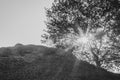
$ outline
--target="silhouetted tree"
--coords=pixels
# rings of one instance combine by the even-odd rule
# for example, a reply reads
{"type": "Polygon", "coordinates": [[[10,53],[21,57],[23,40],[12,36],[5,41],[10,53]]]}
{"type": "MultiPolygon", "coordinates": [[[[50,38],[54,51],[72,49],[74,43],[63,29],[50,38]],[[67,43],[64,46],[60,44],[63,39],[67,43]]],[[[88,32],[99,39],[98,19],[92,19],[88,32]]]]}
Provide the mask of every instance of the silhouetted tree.
{"type": "Polygon", "coordinates": [[[47,9],[46,10],[47,15],[46,15],[48,19],[46,23],[47,27],[46,33],[47,31],[47,33],[42,36],[44,38],[43,42],[47,42],[47,41],[51,40],[53,44],[55,44],[56,47],[60,47],[65,48],[72,45],[72,44],[74,37],[75,36],[81,33],[79,29],[81,29],[83,32],[84,33],[88,32],[94,35],[96,39],[96,43],[95,43],[94,47],[91,47],[91,52],[81,52],[82,54],[82,58],[84,55],[86,59],[87,58],[89,62],[93,62],[94,63],[98,66],[100,67],[104,66],[105,68],[109,66],[112,67],[108,64],[114,63],[112,64],[119,64],[119,60],[118,59],[120,58],[119,51],[119,37],[120,27],[119,29],[120,22],[119,24],[120,18],[120,1],[118,0],[54,0],[54,3],[53,3],[51,8],[47,9]],[[105,41],[103,36],[107,36],[107,41],[105,41]],[[66,37],[68,34],[70,37],[68,42],[68,39],[66,37]],[[105,43],[108,46],[104,46],[105,43]],[[99,29],[102,29],[100,32],[99,29]],[[92,54],[92,56],[89,55],[92,54]],[[99,47],[98,45],[99,43],[99,47]]]}

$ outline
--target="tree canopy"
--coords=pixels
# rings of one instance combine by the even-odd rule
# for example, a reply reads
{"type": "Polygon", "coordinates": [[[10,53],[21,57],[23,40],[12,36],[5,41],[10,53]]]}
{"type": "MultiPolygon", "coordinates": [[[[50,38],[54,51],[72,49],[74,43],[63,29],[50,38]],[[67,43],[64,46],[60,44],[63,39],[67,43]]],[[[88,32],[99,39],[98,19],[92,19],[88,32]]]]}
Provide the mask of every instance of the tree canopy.
{"type": "Polygon", "coordinates": [[[120,22],[120,1],[118,0],[54,0],[54,1],[51,8],[47,9],[46,8],[47,20],[46,22],[47,28],[46,32],[48,32],[42,36],[44,38],[43,42],[47,42],[47,41],[51,40],[54,45],[59,48],[63,48],[74,47],[74,49],[73,54],[74,54],[80,59],[85,60],[96,65],[97,66],[107,68],[113,68],[113,65],[116,65],[118,68],[120,64],[120,52],[119,54],[120,45],[119,47],[120,41],[120,26],[119,20],[120,22]]]}

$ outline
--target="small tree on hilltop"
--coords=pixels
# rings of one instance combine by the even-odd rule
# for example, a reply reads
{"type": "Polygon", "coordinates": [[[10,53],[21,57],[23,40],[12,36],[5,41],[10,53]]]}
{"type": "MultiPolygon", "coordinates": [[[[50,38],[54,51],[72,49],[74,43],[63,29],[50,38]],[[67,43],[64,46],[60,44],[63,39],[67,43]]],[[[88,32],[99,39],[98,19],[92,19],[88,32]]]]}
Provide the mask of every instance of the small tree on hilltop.
{"type": "Polygon", "coordinates": [[[47,33],[42,36],[44,38],[43,42],[47,42],[47,41],[51,40],[54,45],[59,48],[61,47],[62,48],[74,47],[76,49],[73,51],[73,55],[74,53],[78,59],[80,59],[93,63],[97,66],[107,68],[113,68],[113,65],[117,65],[118,68],[119,60],[120,56],[119,51],[120,46],[118,45],[120,44],[119,40],[120,28],[119,29],[120,22],[119,24],[120,18],[120,4],[119,0],[55,0],[50,9],[46,9],[47,17],[48,19],[46,23],[47,27],[46,33],[47,31],[47,33]]]}

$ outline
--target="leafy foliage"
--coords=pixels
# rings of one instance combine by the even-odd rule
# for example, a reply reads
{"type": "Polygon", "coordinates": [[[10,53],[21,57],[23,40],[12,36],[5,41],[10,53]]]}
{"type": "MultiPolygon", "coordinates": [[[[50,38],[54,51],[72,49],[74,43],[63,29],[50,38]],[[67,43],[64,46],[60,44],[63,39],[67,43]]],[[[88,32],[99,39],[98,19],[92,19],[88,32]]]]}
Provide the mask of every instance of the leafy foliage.
{"type": "MultiPolygon", "coordinates": [[[[91,29],[101,27],[103,27],[101,26],[108,27],[106,26],[107,24],[112,25],[114,24],[111,24],[111,20],[113,20],[118,17],[115,16],[120,12],[117,11],[119,10],[115,8],[117,7],[114,7],[113,3],[106,0],[96,0],[98,1],[92,0],[59,0],[54,2],[52,7],[50,8],[52,9],[47,9],[47,18],[48,16],[47,26],[48,30],[46,31],[50,34],[49,35],[48,37],[53,40],[54,43],[56,43],[59,38],[62,38],[63,34],[70,33],[71,29],[72,30],[76,33],[78,33],[77,27],[75,26],[77,22],[81,28],[85,31],[87,28],[88,27],[93,28],[91,29]],[[100,20],[103,19],[102,21],[100,20]]],[[[113,26],[108,26],[109,28],[113,26]]]]}
{"type": "MultiPolygon", "coordinates": [[[[96,41],[94,47],[91,48],[91,52],[78,52],[82,55],[79,57],[84,58],[85,55],[85,60],[89,61],[91,64],[91,62],[96,64],[96,65],[100,67],[104,67],[108,69],[111,64],[113,65],[117,63],[118,65],[120,60],[119,61],[120,56],[119,51],[119,38],[120,26],[119,28],[120,22],[119,24],[120,18],[120,1],[118,0],[55,0],[51,8],[50,9],[46,9],[46,15],[48,19],[46,23],[47,27],[47,31],[46,29],[47,34],[44,34],[43,38],[45,39],[44,42],[51,40],[52,40],[52,43],[55,44],[56,47],[68,48],[68,47],[73,45],[73,39],[75,39],[75,36],[80,34],[81,31],[78,29],[81,29],[85,34],[88,30],[88,32],[95,35],[96,41]],[[107,37],[102,37],[105,35],[107,37]],[[102,29],[100,32],[99,29],[102,29]],[[106,44],[106,46],[103,45],[106,44]],[[67,36],[69,35],[70,37],[67,36]]],[[[79,50],[78,46],[75,50],[79,50]]],[[[84,60],[83,58],[82,60],[84,60]]]]}

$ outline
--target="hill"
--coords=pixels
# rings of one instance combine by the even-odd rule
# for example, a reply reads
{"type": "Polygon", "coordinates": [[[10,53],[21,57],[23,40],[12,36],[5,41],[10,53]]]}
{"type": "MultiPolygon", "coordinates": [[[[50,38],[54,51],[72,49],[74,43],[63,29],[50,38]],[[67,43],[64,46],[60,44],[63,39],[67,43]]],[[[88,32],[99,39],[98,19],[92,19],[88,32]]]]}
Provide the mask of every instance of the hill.
{"type": "Polygon", "coordinates": [[[17,45],[13,47],[0,48],[0,80],[119,80],[120,78],[120,74],[117,74],[109,72],[103,69],[90,64],[86,62],[77,60],[75,56],[70,53],[70,51],[67,51],[67,52],[61,49],[59,49],[37,45],[17,45]]]}

